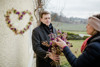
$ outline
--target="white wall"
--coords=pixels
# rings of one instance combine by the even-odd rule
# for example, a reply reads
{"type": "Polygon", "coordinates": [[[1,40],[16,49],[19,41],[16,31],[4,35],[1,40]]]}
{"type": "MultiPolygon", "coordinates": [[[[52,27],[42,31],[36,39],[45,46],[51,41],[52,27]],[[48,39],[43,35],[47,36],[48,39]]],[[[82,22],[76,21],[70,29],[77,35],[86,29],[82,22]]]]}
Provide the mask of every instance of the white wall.
{"type": "MultiPolygon", "coordinates": [[[[27,10],[31,11],[34,18],[33,9],[34,11],[33,0],[0,0],[0,67],[34,67],[32,63],[33,63],[33,55],[34,53],[32,49],[32,45],[31,38],[32,30],[35,26],[36,28],[36,20],[34,19],[32,23],[31,28],[22,35],[17,35],[13,32],[11,31],[13,30],[10,30],[6,23],[4,15],[8,9],[10,9],[14,8],[18,10],[18,11],[22,11],[27,10]]],[[[23,28],[28,21],[29,20],[29,16],[28,15],[24,15],[26,16],[20,21],[17,19],[19,17],[15,14],[11,14],[11,16],[10,17],[12,22],[10,23],[14,23],[12,24],[16,26],[15,27],[20,29],[23,28]]]]}

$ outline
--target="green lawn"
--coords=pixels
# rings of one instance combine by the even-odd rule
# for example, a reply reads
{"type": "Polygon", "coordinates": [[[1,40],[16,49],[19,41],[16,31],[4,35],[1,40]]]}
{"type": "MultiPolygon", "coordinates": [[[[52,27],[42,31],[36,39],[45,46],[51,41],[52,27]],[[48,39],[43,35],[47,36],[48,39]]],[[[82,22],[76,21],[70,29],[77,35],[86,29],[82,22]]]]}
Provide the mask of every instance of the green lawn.
{"type": "Polygon", "coordinates": [[[59,22],[54,22],[52,23],[55,28],[58,29],[59,29],[63,31],[86,31],[86,24],[70,24],[59,22]]]}
{"type": "MultiPolygon", "coordinates": [[[[73,52],[76,57],[77,57],[81,54],[80,49],[82,44],[84,40],[69,40],[69,42],[73,44],[73,47],[70,48],[72,52],[73,52]]],[[[71,67],[66,58],[64,57],[66,56],[61,56],[61,67],[71,67]]]]}
{"type": "Polygon", "coordinates": [[[64,32],[68,32],[78,34],[86,34],[86,35],[88,34],[84,31],[62,31],[64,32]]]}

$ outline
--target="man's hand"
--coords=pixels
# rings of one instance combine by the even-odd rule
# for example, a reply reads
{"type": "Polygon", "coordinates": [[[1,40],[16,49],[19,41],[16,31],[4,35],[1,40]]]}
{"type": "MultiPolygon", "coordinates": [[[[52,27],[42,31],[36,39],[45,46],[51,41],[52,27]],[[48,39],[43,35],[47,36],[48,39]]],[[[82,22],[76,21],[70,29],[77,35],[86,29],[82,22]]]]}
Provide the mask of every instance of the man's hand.
{"type": "Polygon", "coordinates": [[[49,52],[49,58],[56,62],[58,62],[60,59],[59,55],[57,55],[53,53],[49,52]]]}

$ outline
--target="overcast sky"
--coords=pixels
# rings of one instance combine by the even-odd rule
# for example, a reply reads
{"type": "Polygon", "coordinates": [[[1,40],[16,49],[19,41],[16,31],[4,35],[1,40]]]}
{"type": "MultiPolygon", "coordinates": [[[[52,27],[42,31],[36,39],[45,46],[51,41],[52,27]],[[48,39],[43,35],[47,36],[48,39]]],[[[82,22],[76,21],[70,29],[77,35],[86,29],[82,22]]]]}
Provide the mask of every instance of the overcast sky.
{"type": "Polygon", "coordinates": [[[62,14],[64,15],[67,17],[72,17],[73,16],[74,17],[87,18],[92,15],[95,14],[96,14],[100,13],[100,0],[49,0],[49,3],[47,5],[47,10],[50,11],[57,12],[55,13],[61,14],[60,12],[64,13],[62,14]]]}

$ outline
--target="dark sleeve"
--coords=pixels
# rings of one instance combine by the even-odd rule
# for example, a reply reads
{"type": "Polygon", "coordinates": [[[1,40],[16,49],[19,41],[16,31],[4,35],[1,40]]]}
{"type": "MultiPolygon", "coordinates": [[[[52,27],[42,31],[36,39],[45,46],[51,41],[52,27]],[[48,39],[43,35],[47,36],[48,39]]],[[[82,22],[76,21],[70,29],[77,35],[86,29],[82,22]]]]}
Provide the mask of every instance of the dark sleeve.
{"type": "Polygon", "coordinates": [[[37,30],[33,30],[32,35],[32,41],[33,49],[36,54],[37,55],[42,58],[44,59],[44,57],[45,57],[47,52],[41,48],[40,36],[38,31],[37,30]]]}
{"type": "MultiPolygon", "coordinates": [[[[86,50],[77,58],[75,56],[70,50],[67,46],[66,46],[63,51],[64,53],[64,54],[71,65],[73,67],[87,67],[88,64],[88,67],[90,67],[93,62],[96,62],[94,60],[98,55],[99,54],[100,56],[100,54],[97,50],[95,46],[94,48],[94,44],[90,44],[92,45],[88,46],[86,50]]],[[[100,50],[99,49],[99,51],[100,51],[100,50]]]]}

